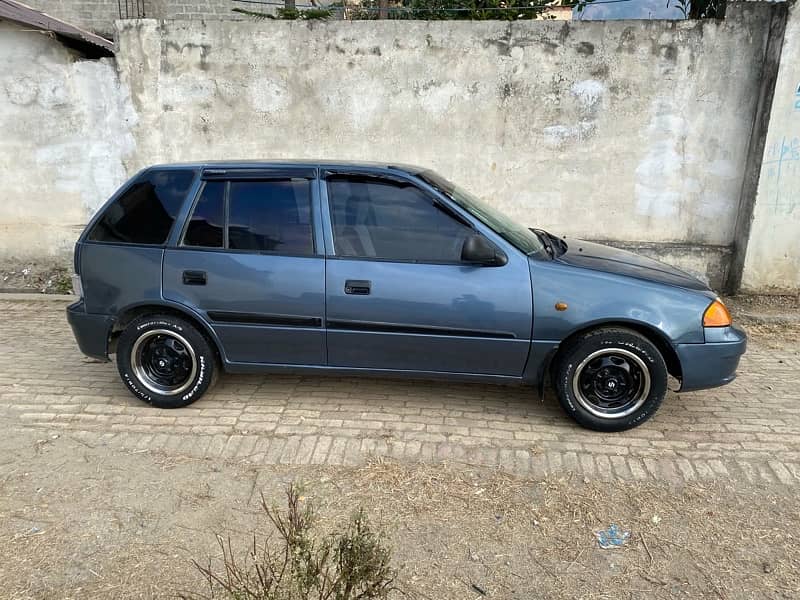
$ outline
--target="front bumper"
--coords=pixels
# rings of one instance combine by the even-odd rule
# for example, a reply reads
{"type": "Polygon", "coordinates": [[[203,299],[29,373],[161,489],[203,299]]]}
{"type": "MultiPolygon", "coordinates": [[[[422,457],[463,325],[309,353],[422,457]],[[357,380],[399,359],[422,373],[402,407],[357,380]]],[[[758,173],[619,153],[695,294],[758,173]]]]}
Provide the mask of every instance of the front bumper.
{"type": "Polygon", "coordinates": [[[681,392],[717,387],[729,383],[735,379],[740,358],[745,353],[747,341],[746,334],[740,329],[731,326],[725,327],[705,328],[705,343],[695,344],[678,344],[676,348],[681,365],[682,379],[681,392]]]}
{"type": "Polygon", "coordinates": [[[68,306],[66,310],[67,318],[79,347],[82,353],[90,357],[101,360],[108,361],[108,345],[109,333],[114,319],[107,315],[90,314],[86,312],[84,302],[81,300],[68,306]]]}

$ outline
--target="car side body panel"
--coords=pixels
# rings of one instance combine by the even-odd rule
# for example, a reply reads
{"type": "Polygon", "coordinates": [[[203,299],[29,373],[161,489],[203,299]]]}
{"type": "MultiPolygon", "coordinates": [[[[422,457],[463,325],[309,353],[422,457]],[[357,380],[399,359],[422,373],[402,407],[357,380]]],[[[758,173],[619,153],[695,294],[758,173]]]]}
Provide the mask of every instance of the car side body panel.
{"type": "Polygon", "coordinates": [[[84,293],[86,312],[96,314],[116,315],[127,306],[161,300],[161,272],[164,249],[160,247],[88,242],[79,242],[80,272],[84,293]]]}
{"type": "Polygon", "coordinates": [[[652,283],[639,279],[568,265],[555,261],[531,259],[530,264],[534,298],[534,318],[533,341],[562,341],[577,331],[605,323],[623,323],[642,324],[660,333],[672,343],[701,343],[705,342],[701,316],[712,300],[705,294],[667,285],[652,283]],[[557,310],[556,303],[566,303],[566,310],[557,310]]]}
{"type": "MultiPolygon", "coordinates": [[[[141,306],[158,306],[180,311],[197,321],[218,346],[225,369],[234,372],[330,372],[505,382],[539,383],[546,378],[548,365],[564,340],[577,332],[606,324],[630,324],[660,337],[677,354],[683,375],[682,391],[721,385],[731,380],[747,342],[743,332],[735,328],[703,329],[701,316],[715,295],[701,285],[679,285],[684,274],[667,268],[653,281],[645,276],[652,263],[630,264],[615,251],[587,245],[592,255],[582,256],[578,241],[569,240],[569,255],[563,258],[528,258],[415,175],[415,169],[362,163],[352,166],[359,171],[399,177],[412,181],[475,225],[475,229],[508,255],[508,264],[501,267],[407,263],[335,257],[323,179],[316,179],[312,205],[316,256],[287,256],[180,248],[181,232],[191,212],[203,170],[245,169],[303,164],[323,176],[327,169],[341,169],[344,163],[256,163],[168,165],[160,168],[194,170],[197,174],[166,243],[162,246],[90,242],[85,239],[103,209],[93,218],[76,246],[75,266],[82,279],[84,299],[68,307],[68,318],[82,350],[93,357],[107,358],[111,329],[121,313],[141,306]],[[352,277],[377,282],[370,295],[358,298],[344,293],[344,282],[352,277]],[[185,271],[203,271],[207,277],[205,286],[184,285],[185,271]],[[625,263],[614,272],[613,261],[625,263]]],[[[105,205],[112,203],[126,190],[127,183],[105,205]]]]}
{"type": "Polygon", "coordinates": [[[490,267],[382,262],[329,258],[327,266],[327,314],[329,366],[356,367],[521,376],[528,355],[531,326],[531,303],[529,277],[518,256],[515,261],[500,267],[490,267]],[[345,280],[357,278],[371,281],[371,293],[362,297],[345,293],[345,280]]]}
{"type": "Polygon", "coordinates": [[[561,342],[577,332],[607,324],[631,326],[659,337],[671,347],[679,362],[681,374],[681,392],[716,387],[732,381],[740,358],[746,347],[746,335],[735,327],[703,328],[702,315],[715,296],[707,290],[694,290],[646,281],[639,278],[596,270],[562,262],[532,259],[530,263],[534,294],[534,326],[531,357],[524,377],[526,381],[539,382],[561,342]],[[566,304],[566,310],[556,310],[556,303],[566,304]]]}
{"type": "Polygon", "coordinates": [[[237,253],[176,248],[165,250],[163,275],[165,299],[194,308],[217,334],[225,350],[226,360],[233,362],[245,362],[314,365],[326,365],[325,334],[323,327],[325,301],[325,261],[323,257],[301,257],[275,256],[253,253],[237,253]],[[185,272],[201,272],[205,274],[205,283],[201,285],[186,285],[183,280],[185,272]]]}
{"type": "Polygon", "coordinates": [[[395,169],[344,169],[328,166],[321,169],[320,190],[321,210],[327,259],[326,274],[326,317],[329,367],[381,369],[404,371],[461,373],[473,376],[521,376],[529,354],[532,319],[532,301],[527,258],[511,245],[421,180],[395,169]],[[336,256],[325,175],[343,171],[348,174],[364,173],[410,183],[451,210],[489,240],[508,257],[502,266],[479,266],[460,263],[431,263],[336,256]],[[363,279],[372,287],[367,295],[356,295],[346,292],[346,281],[363,279]]]}

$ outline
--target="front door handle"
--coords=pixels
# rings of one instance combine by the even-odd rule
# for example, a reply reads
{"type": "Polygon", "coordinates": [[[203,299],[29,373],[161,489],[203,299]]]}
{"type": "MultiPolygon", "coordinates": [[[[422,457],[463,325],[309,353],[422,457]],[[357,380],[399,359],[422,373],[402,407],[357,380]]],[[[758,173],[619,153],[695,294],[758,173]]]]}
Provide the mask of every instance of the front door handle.
{"type": "Polygon", "coordinates": [[[182,275],[182,281],[184,285],[206,285],[207,279],[206,272],[202,271],[184,271],[182,275]]]}
{"type": "Polygon", "coordinates": [[[369,295],[371,291],[371,282],[367,280],[346,280],[344,290],[346,294],[353,295],[369,295]]]}

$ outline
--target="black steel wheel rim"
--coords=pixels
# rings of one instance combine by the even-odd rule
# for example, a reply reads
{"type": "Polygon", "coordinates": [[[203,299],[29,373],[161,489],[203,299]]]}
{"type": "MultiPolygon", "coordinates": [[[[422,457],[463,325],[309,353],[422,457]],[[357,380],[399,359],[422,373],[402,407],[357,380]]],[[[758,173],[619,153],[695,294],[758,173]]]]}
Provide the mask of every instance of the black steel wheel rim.
{"type": "Polygon", "coordinates": [[[136,340],[132,353],[132,365],[134,372],[144,387],[153,392],[165,395],[179,394],[191,384],[197,372],[197,363],[194,351],[189,342],[182,336],[172,331],[160,329],[146,332],[136,340]]]}
{"type": "Polygon", "coordinates": [[[598,350],[592,353],[583,360],[576,369],[573,379],[573,391],[579,403],[591,413],[602,418],[618,418],[629,415],[636,410],[645,402],[650,390],[650,372],[642,358],[628,350],[620,348],[598,350]]]}

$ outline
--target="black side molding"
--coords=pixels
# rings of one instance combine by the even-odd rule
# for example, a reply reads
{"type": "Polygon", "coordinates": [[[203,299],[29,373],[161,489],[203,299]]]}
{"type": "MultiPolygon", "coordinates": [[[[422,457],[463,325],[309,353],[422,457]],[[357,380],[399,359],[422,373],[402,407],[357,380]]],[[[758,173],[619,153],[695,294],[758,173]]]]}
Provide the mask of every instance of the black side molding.
{"type": "Polygon", "coordinates": [[[514,333],[479,330],[458,329],[429,326],[409,326],[397,324],[342,320],[326,320],[327,329],[373,332],[433,335],[460,337],[467,337],[505,339],[516,339],[514,333]]]}
{"type": "Polygon", "coordinates": [[[281,315],[216,311],[209,311],[208,315],[211,320],[218,323],[272,325],[294,327],[314,327],[318,328],[322,327],[322,319],[317,317],[304,317],[281,315]]]}

